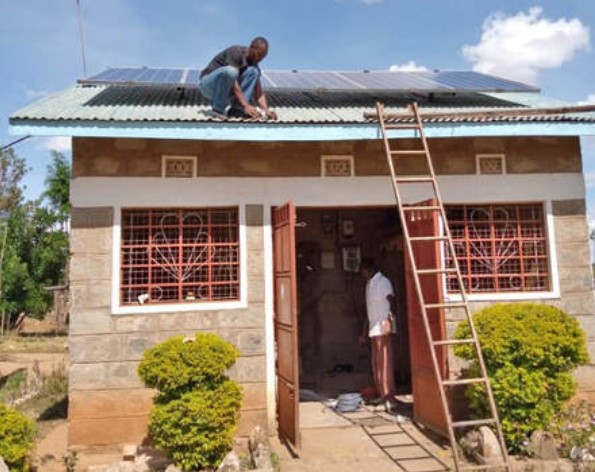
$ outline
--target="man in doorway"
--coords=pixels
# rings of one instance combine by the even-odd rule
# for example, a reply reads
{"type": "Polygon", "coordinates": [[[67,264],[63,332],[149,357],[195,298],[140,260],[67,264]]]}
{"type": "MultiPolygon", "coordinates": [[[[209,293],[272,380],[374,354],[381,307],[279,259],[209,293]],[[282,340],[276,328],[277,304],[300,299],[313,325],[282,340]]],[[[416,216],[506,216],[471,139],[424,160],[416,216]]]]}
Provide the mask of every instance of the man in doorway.
{"type": "Polygon", "coordinates": [[[365,291],[367,315],[367,322],[360,337],[360,343],[365,343],[368,336],[371,342],[371,359],[372,369],[375,386],[387,411],[390,412],[395,406],[395,386],[393,364],[391,300],[395,297],[391,283],[377,268],[373,260],[369,258],[363,258],[360,267],[360,273],[367,282],[365,291]]]}
{"type": "Polygon", "coordinates": [[[277,119],[276,113],[269,109],[266,96],[263,91],[260,80],[261,72],[258,65],[266,56],[268,52],[268,41],[263,37],[257,37],[246,47],[237,45],[229,47],[216,55],[201,73],[198,86],[203,96],[211,100],[212,108],[211,116],[221,119],[229,117],[259,119],[260,115],[254,104],[262,110],[266,119],[277,119]],[[231,107],[226,115],[227,106],[231,107]]]}

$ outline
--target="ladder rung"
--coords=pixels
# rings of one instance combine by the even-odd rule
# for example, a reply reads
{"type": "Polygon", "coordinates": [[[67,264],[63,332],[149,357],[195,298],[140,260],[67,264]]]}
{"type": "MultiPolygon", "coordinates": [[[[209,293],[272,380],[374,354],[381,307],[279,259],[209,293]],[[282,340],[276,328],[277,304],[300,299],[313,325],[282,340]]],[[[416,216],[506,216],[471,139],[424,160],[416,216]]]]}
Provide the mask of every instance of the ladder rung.
{"type": "Polygon", "coordinates": [[[419,155],[426,154],[426,150],[392,150],[394,151],[390,151],[392,156],[393,155],[419,155]]]}
{"type": "Polygon", "coordinates": [[[453,428],[460,428],[470,426],[476,426],[494,424],[496,423],[496,420],[492,418],[487,418],[489,419],[472,420],[453,422],[452,425],[453,428]]]}
{"type": "Polygon", "coordinates": [[[404,123],[402,124],[385,124],[384,128],[387,130],[408,129],[414,129],[418,130],[420,129],[419,125],[415,124],[408,124],[404,123]]]}
{"type": "Polygon", "coordinates": [[[442,208],[439,206],[404,206],[402,207],[404,211],[434,211],[439,210],[442,208]]]}
{"type": "Polygon", "coordinates": [[[435,180],[431,177],[398,177],[394,180],[398,183],[419,183],[428,182],[432,182],[435,180]]]}
{"type": "Polygon", "coordinates": [[[418,236],[414,237],[410,237],[409,239],[411,242],[436,241],[444,241],[448,240],[448,236],[418,236]]]}
{"type": "Polygon", "coordinates": [[[466,303],[462,302],[454,302],[450,303],[445,303],[429,304],[425,304],[425,307],[428,308],[432,309],[437,308],[449,308],[462,307],[466,307],[467,305],[466,303]]]}
{"type": "Polygon", "coordinates": [[[483,378],[470,378],[464,379],[450,380],[442,381],[443,385],[451,386],[458,385],[463,385],[477,383],[484,383],[486,382],[486,378],[481,377],[483,378]]]}
{"type": "Polygon", "coordinates": [[[439,268],[435,269],[421,269],[417,270],[417,273],[423,275],[430,274],[451,273],[456,273],[456,269],[452,268],[439,268]]]}
{"type": "Polygon", "coordinates": [[[434,346],[449,345],[472,344],[476,341],[472,338],[469,338],[465,339],[453,339],[443,340],[433,341],[434,346]]]}

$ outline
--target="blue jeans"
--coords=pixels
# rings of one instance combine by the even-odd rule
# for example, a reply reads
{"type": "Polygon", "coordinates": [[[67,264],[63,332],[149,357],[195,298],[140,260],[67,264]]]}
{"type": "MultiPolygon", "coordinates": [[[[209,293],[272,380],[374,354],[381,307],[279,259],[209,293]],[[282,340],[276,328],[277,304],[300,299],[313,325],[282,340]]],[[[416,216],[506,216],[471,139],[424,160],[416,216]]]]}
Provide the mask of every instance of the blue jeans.
{"type": "Polygon", "coordinates": [[[198,85],[200,91],[202,95],[211,100],[213,110],[223,114],[230,102],[233,108],[243,109],[232,92],[233,85],[236,80],[238,81],[243,94],[247,101],[251,103],[254,93],[254,91],[260,77],[260,68],[249,65],[240,75],[236,68],[232,66],[224,66],[218,68],[201,79],[198,85]]]}

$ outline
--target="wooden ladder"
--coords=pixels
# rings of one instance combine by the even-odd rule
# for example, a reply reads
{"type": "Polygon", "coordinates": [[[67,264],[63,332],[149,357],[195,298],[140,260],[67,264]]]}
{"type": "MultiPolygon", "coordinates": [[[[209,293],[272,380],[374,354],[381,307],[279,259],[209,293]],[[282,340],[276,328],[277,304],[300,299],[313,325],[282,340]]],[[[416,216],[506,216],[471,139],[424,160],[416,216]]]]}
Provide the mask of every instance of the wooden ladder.
{"type": "Polygon", "coordinates": [[[376,103],[376,114],[392,181],[398,211],[402,224],[404,240],[412,271],[415,290],[420,306],[424,329],[427,337],[435,376],[445,417],[456,470],[483,470],[494,467],[503,468],[510,472],[511,468],[501,426],[476,331],[473,323],[461,273],[438,185],[421,117],[416,103],[410,104],[411,118],[408,122],[387,123],[383,103],[376,103]],[[495,430],[502,453],[502,461],[496,464],[482,465],[463,465],[457,445],[455,431],[483,425],[490,426],[495,430]],[[483,384],[491,415],[489,418],[461,421],[454,421],[445,388],[471,384],[483,384]],[[440,372],[440,366],[436,350],[470,343],[475,350],[480,369],[480,376],[476,378],[444,380],[440,372]],[[428,316],[428,310],[441,310],[451,308],[464,309],[465,318],[470,327],[471,337],[467,339],[434,339],[428,316]],[[419,276],[429,274],[456,277],[455,302],[435,301],[428,303],[419,276]],[[454,266],[449,268],[439,259],[437,263],[438,267],[427,267],[419,268],[415,258],[414,245],[426,242],[444,243],[454,266]],[[439,214],[438,234],[411,237],[407,222],[411,212],[428,212],[432,215],[439,214]],[[395,129],[415,131],[423,147],[414,150],[408,149],[392,150],[386,131],[395,129]],[[425,206],[404,204],[402,190],[408,185],[421,183],[431,186],[433,203],[425,206]],[[428,174],[411,176],[398,175],[396,171],[399,159],[406,159],[414,156],[425,157],[428,174]]]}

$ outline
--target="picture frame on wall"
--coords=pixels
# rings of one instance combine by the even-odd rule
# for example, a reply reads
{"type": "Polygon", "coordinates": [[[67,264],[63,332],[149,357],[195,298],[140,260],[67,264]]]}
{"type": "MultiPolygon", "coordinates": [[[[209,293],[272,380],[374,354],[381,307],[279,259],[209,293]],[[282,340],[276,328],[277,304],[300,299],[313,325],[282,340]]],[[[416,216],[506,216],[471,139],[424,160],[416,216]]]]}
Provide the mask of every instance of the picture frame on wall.
{"type": "Polygon", "coordinates": [[[361,253],[360,246],[355,245],[353,246],[343,246],[342,251],[343,269],[347,272],[355,273],[359,272],[361,261],[361,253]]]}

